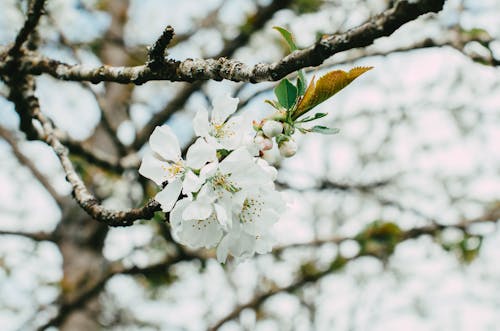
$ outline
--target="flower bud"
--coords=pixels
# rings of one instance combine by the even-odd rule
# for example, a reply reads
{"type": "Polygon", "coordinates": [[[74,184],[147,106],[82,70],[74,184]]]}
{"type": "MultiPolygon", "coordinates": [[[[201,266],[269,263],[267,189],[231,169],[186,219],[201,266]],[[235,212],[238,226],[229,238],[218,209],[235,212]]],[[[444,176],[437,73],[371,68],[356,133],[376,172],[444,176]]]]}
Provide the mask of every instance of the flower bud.
{"type": "Polygon", "coordinates": [[[282,133],[283,129],[283,125],[280,122],[272,120],[268,120],[263,124],[262,129],[265,135],[270,138],[274,137],[282,133]]]}
{"type": "Polygon", "coordinates": [[[282,160],[282,158],[277,148],[275,148],[270,150],[262,152],[261,158],[269,163],[269,164],[274,165],[278,165],[282,160]]]}
{"type": "Polygon", "coordinates": [[[272,140],[266,137],[261,134],[258,134],[254,139],[254,143],[258,146],[259,150],[260,150],[264,151],[269,150],[272,148],[273,144],[272,140]]]}
{"type": "Polygon", "coordinates": [[[295,141],[291,138],[287,139],[289,140],[283,141],[279,144],[279,148],[280,154],[284,157],[290,157],[296,154],[297,150],[297,145],[295,141]]]}

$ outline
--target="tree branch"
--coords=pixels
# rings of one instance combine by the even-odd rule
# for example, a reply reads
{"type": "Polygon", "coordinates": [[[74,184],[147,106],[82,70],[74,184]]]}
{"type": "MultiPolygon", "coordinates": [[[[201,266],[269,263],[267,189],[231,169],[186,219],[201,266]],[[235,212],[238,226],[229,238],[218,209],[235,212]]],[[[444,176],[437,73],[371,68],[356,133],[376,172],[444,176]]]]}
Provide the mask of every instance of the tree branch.
{"type": "MultiPolygon", "coordinates": [[[[265,81],[276,81],[299,69],[319,65],[334,54],[351,49],[368,46],[380,37],[389,36],[400,27],[424,14],[441,11],[445,0],[422,0],[418,1],[400,0],[391,8],[374,17],[361,25],[339,34],[326,35],[314,44],[305,49],[296,51],[275,63],[250,66],[236,60],[226,59],[233,53],[225,50],[215,59],[188,59],[184,61],[168,60],[157,71],[146,65],[131,67],[113,67],[105,65],[97,68],[88,68],[78,65],[70,65],[48,58],[36,53],[30,53],[24,58],[22,71],[32,74],[46,73],[63,80],[89,81],[95,83],[106,81],[141,84],[151,80],[162,80],[191,82],[202,80],[214,80],[219,81],[225,79],[237,82],[244,81],[255,83],[265,81]]],[[[269,6],[282,7],[290,1],[276,0],[269,6]]],[[[237,44],[241,38],[249,38],[244,34],[239,38],[234,39],[233,44],[237,44]]],[[[5,66],[0,65],[0,74],[5,72],[5,66]]],[[[228,44],[228,49],[234,48],[232,44],[228,44]]]]}
{"type": "Polygon", "coordinates": [[[141,208],[137,208],[126,211],[115,211],[104,208],[92,194],[88,190],[82,180],[77,173],[69,157],[68,149],[63,145],[56,135],[56,131],[51,121],[42,114],[38,100],[34,93],[34,84],[28,84],[32,79],[28,76],[27,84],[18,88],[23,92],[19,95],[20,99],[15,99],[16,109],[20,103],[29,102],[29,118],[34,118],[38,120],[42,126],[44,132],[38,133],[39,139],[45,141],[48,145],[52,147],[60,161],[68,181],[73,187],[73,195],[78,204],[93,218],[110,226],[131,226],[136,220],[143,219],[151,219],[156,211],[161,210],[160,205],[154,200],[150,200],[146,205],[141,208]],[[29,100],[24,102],[21,100],[29,100]]]}
{"type": "MultiPolygon", "coordinates": [[[[261,29],[268,20],[272,18],[275,12],[286,7],[290,4],[291,0],[275,0],[265,7],[260,7],[252,18],[250,26],[240,32],[238,36],[226,43],[222,51],[216,57],[224,59],[231,56],[238,48],[247,43],[253,33],[261,29]]],[[[156,126],[163,124],[172,114],[183,106],[192,94],[201,88],[202,82],[195,82],[184,87],[170,102],[163,110],[154,115],[151,119],[137,134],[132,146],[137,150],[141,148],[150,136],[156,126]]],[[[166,63],[168,64],[173,62],[171,61],[166,63]]]]}
{"type": "Polygon", "coordinates": [[[45,0],[33,0],[28,10],[27,18],[22,28],[16,37],[14,44],[9,50],[8,54],[14,58],[20,55],[19,52],[22,46],[27,40],[30,35],[35,29],[38,24],[40,18],[43,13],[43,9],[45,4],[45,0]]]}

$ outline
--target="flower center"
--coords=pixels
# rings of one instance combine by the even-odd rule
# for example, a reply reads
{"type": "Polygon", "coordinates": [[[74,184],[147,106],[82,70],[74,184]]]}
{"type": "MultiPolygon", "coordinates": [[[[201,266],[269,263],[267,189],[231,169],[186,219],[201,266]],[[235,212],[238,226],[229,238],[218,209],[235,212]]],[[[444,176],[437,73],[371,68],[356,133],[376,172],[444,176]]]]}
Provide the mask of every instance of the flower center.
{"type": "Polygon", "coordinates": [[[171,178],[178,177],[184,173],[185,169],[185,168],[184,164],[182,160],[180,160],[174,163],[170,163],[167,165],[162,165],[162,169],[166,172],[166,176],[167,178],[171,178]]]}
{"type": "Polygon", "coordinates": [[[211,182],[213,187],[216,192],[222,190],[229,191],[227,192],[234,193],[240,191],[241,189],[232,181],[230,179],[231,174],[226,174],[224,175],[220,173],[215,174],[212,178],[211,176],[210,182],[211,182]]]}
{"type": "Polygon", "coordinates": [[[242,210],[240,214],[240,219],[241,223],[250,223],[254,221],[254,220],[262,214],[262,210],[264,203],[263,201],[257,199],[251,198],[246,198],[243,204],[242,210]]]}
{"type": "Polygon", "coordinates": [[[234,127],[234,123],[229,122],[231,123],[212,123],[212,128],[211,135],[219,139],[225,138],[229,138],[234,137],[236,133],[233,127],[234,127]]]}
{"type": "Polygon", "coordinates": [[[194,222],[193,221],[192,227],[198,230],[201,230],[206,228],[213,223],[218,223],[218,221],[215,213],[213,213],[206,219],[202,220],[198,220],[194,222]]]}

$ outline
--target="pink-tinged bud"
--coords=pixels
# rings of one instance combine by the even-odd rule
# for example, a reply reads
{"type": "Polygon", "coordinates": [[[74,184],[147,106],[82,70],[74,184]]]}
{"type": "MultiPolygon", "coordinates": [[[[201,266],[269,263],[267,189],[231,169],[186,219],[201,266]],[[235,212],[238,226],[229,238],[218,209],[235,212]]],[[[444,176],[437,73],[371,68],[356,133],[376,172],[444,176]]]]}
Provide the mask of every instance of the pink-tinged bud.
{"type": "Polygon", "coordinates": [[[297,145],[295,141],[291,138],[287,139],[289,140],[284,141],[279,144],[279,149],[281,156],[286,157],[290,157],[296,154],[298,146],[297,145]]]}
{"type": "Polygon", "coordinates": [[[266,120],[262,127],[262,129],[265,135],[270,138],[274,137],[282,133],[283,129],[283,125],[280,122],[272,120],[266,120]]]}
{"type": "Polygon", "coordinates": [[[258,146],[259,150],[264,151],[269,150],[272,148],[273,144],[272,140],[260,134],[254,138],[254,143],[258,146]]]}
{"type": "Polygon", "coordinates": [[[260,131],[262,127],[262,121],[256,122],[258,121],[254,120],[252,121],[252,125],[255,131],[260,131]]]}

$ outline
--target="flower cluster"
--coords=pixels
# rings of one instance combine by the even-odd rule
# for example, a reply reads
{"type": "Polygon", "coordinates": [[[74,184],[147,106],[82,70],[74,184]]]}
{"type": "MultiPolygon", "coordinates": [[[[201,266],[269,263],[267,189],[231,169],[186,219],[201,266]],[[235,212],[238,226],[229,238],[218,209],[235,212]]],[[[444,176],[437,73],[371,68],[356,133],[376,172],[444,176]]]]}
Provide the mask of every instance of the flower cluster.
{"type": "Polygon", "coordinates": [[[151,152],[143,158],[139,173],[164,187],[155,197],[164,212],[170,212],[170,221],[173,238],[179,242],[192,248],[217,248],[217,259],[224,263],[229,255],[239,259],[271,251],[274,241],[271,231],[284,209],[284,202],[273,186],[278,171],[259,156],[260,146],[256,146],[258,139],[247,139],[246,133],[251,132],[251,123],[246,123],[241,116],[232,116],[237,109],[238,99],[225,96],[214,100],[210,118],[207,110],[200,110],[192,121],[197,139],[187,150],[185,161],[181,156],[181,150],[176,136],[166,124],[156,128],[149,139],[151,152]]]}
{"type": "MultiPolygon", "coordinates": [[[[155,197],[165,212],[169,212],[173,239],[192,248],[217,248],[217,259],[224,263],[230,254],[237,259],[271,251],[274,242],[271,230],[284,208],[284,202],[273,186],[278,171],[265,161],[266,153],[272,149],[275,142],[282,157],[291,157],[297,152],[297,145],[293,137],[295,132],[307,133],[336,134],[338,129],[319,125],[309,126],[309,122],[325,117],[326,113],[316,113],[310,116],[310,111],[337,93],[372,67],[356,67],[347,72],[335,69],[308,84],[302,69],[298,73],[295,85],[286,78],[281,81],[274,90],[277,100],[265,100],[277,111],[269,117],[252,123],[246,123],[242,116],[234,116],[239,100],[228,96],[215,99],[210,118],[207,110],[201,110],[194,116],[193,125],[197,140],[188,148],[185,161],[181,156],[181,152],[177,138],[167,125],[155,128],[149,141],[152,153],[145,156],[139,170],[142,175],[154,181],[164,188],[155,197]]],[[[297,48],[290,33],[282,28],[277,28],[293,50],[297,48]]]]}

